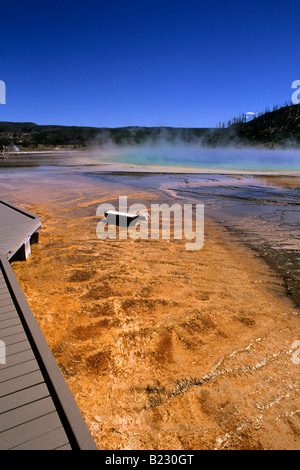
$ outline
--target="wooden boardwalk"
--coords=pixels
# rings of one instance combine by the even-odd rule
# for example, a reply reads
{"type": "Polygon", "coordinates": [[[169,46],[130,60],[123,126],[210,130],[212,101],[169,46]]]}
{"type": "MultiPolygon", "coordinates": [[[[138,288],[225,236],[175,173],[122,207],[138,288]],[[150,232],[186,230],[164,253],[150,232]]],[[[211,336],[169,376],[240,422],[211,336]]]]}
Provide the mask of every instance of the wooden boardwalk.
{"type": "Polygon", "coordinates": [[[8,259],[11,259],[16,252],[29,243],[32,236],[41,226],[40,218],[5,202],[0,199],[0,254],[6,255],[8,259]]]}
{"type": "Polygon", "coordinates": [[[8,260],[28,242],[40,225],[39,218],[0,201],[0,450],[52,450],[56,449],[67,450],[97,450],[96,446],[75,402],[18,283],[8,260]],[[12,234],[10,243],[8,233],[12,234]]]}

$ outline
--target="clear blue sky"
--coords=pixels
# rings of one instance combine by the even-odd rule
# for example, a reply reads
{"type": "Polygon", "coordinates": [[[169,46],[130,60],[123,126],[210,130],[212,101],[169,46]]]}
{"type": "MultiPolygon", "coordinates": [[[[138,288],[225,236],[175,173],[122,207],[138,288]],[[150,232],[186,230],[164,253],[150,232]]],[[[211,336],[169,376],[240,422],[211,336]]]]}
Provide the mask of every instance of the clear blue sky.
{"type": "Polygon", "coordinates": [[[191,0],[89,0],[13,1],[0,3],[0,35],[1,45],[0,80],[5,81],[7,89],[6,104],[0,106],[0,121],[28,121],[40,124],[51,124],[118,127],[130,125],[192,127],[214,127],[219,122],[248,111],[260,111],[291,99],[291,83],[300,79],[299,35],[300,1],[243,0],[213,1],[191,0]]]}

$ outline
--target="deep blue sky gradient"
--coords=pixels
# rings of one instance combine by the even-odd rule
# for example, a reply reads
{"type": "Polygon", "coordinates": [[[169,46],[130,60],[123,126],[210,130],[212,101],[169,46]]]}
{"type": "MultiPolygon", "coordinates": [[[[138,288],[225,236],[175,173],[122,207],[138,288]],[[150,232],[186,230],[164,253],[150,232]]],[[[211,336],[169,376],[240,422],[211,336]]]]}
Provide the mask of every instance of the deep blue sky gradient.
{"type": "Polygon", "coordinates": [[[292,81],[300,80],[299,25],[300,1],[238,0],[221,1],[183,0],[107,0],[29,1],[0,2],[0,36],[1,44],[0,80],[5,81],[7,89],[7,105],[0,105],[0,121],[28,121],[40,124],[52,124],[114,127],[131,125],[191,127],[215,127],[217,123],[249,111],[257,112],[292,99],[292,81]]]}

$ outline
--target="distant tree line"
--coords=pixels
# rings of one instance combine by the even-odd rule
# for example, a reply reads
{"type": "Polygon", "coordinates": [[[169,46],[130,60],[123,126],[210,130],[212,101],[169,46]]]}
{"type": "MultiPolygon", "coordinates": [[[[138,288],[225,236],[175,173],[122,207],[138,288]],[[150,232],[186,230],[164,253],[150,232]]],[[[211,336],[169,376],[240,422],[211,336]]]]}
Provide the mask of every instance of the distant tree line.
{"type": "Polygon", "coordinates": [[[274,104],[272,109],[268,106],[266,106],[265,110],[260,112],[255,113],[252,118],[253,119],[249,118],[249,117],[248,113],[243,113],[238,116],[236,116],[226,122],[224,121],[225,122],[220,121],[216,126],[217,128],[222,129],[228,128],[234,125],[248,122],[263,115],[276,111],[283,108],[295,106],[295,105],[291,100],[289,101],[285,101],[283,105],[280,106],[279,104],[274,104]]]}

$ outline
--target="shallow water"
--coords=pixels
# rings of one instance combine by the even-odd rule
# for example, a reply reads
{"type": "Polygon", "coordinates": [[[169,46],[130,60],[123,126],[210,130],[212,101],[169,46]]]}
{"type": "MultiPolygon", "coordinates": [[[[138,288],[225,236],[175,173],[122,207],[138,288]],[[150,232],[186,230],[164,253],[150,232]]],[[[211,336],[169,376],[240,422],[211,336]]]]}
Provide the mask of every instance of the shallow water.
{"type": "Polygon", "coordinates": [[[209,148],[193,145],[184,145],[179,142],[172,144],[161,142],[160,144],[154,145],[147,144],[143,145],[124,145],[120,146],[112,145],[97,149],[47,152],[23,152],[10,154],[5,157],[0,154],[0,167],[7,167],[15,165],[22,166],[38,166],[42,165],[69,166],[83,165],[88,166],[94,166],[108,164],[153,168],[158,167],[165,169],[171,168],[178,169],[216,170],[256,172],[275,171],[300,171],[300,149],[278,149],[270,150],[263,148],[238,148],[234,147],[216,148],[209,148]]]}
{"type": "Polygon", "coordinates": [[[36,167],[12,166],[0,169],[0,196],[42,217],[40,243],[33,248],[31,256],[26,263],[14,263],[14,271],[32,307],[37,320],[100,449],[242,449],[299,448],[299,367],[291,361],[291,346],[299,335],[299,313],[282,289],[282,275],[286,281],[286,288],[295,286],[288,279],[296,276],[295,260],[298,252],[299,208],[299,178],[257,177],[244,175],[196,174],[160,174],[110,171],[61,158],[54,163],[36,158],[36,167]],[[170,243],[166,239],[155,242],[127,240],[102,243],[96,237],[96,207],[102,202],[116,203],[120,194],[129,195],[131,200],[149,205],[153,202],[204,202],[207,217],[205,247],[195,253],[184,249],[180,240],[170,243]],[[273,254],[277,265],[275,272],[259,259],[273,254]],[[259,250],[259,255],[243,246],[237,238],[259,250]],[[289,267],[286,254],[295,253],[289,267]],[[294,251],[286,247],[296,243],[294,251]],[[280,268],[280,255],[284,258],[280,268]]]}
{"type": "MultiPolygon", "coordinates": [[[[86,196],[96,188],[105,188],[109,195],[109,187],[119,188],[122,194],[133,194],[136,190],[145,192],[149,191],[159,193],[162,199],[171,202],[177,200],[182,203],[203,203],[205,207],[205,214],[237,234],[273,267],[278,270],[285,280],[287,292],[300,304],[300,180],[300,176],[238,174],[200,173],[172,173],[144,171],[140,167],[137,172],[135,167],[120,171],[109,165],[98,165],[95,154],[79,152],[61,153],[30,154],[0,161],[0,195],[6,193],[11,199],[16,197],[18,184],[28,188],[28,204],[34,187],[41,201],[49,199],[49,191],[43,191],[43,187],[53,187],[53,198],[58,194],[70,197],[75,196],[79,188],[86,196]]],[[[295,163],[295,151],[285,151],[285,155],[293,156],[292,160],[285,159],[284,166],[288,167],[291,162],[295,163]]],[[[281,152],[261,151],[260,156],[267,152],[273,162],[281,152]]],[[[180,152],[179,148],[172,162],[176,164],[176,157],[180,152]]],[[[126,159],[123,153],[118,158],[126,159]]],[[[254,153],[249,151],[248,156],[254,153]]]]}
{"type": "MultiPolygon", "coordinates": [[[[273,150],[246,148],[203,148],[199,146],[185,145],[180,144],[174,145],[163,144],[154,146],[116,147],[109,151],[109,161],[120,163],[126,163],[138,165],[172,167],[211,169],[219,169],[241,171],[295,171],[300,170],[300,150],[294,150],[290,149],[282,150],[273,150]]],[[[100,163],[103,156],[99,155],[95,151],[95,162],[100,163]]]]}
{"type": "Polygon", "coordinates": [[[298,306],[300,306],[300,178],[264,177],[251,177],[235,178],[223,176],[215,178],[203,178],[203,181],[193,177],[182,185],[173,189],[177,197],[186,198],[190,201],[200,201],[205,204],[207,215],[216,220],[231,231],[238,235],[245,243],[258,252],[284,279],[287,293],[292,296],[298,306]]]}
{"type": "Polygon", "coordinates": [[[177,200],[182,203],[200,203],[205,205],[205,214],[236,234],[248,245],[255,250],[284,278],[288,295],[293,297],[297,305],[300,306],[300,177],[271,176],[219,175],[204,175],[184,174],[178,175],[127,173],[86,173],[89,177],[103,181],[117,184],[122,182],[135,188],[161,192],[164,198],[168,198],[170,204],[177,200]]]}

